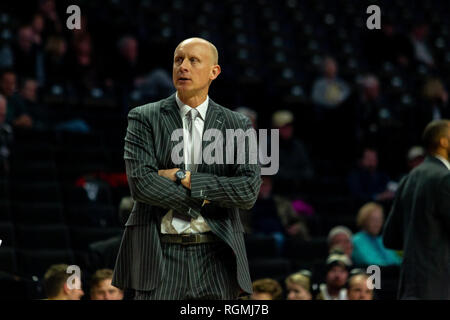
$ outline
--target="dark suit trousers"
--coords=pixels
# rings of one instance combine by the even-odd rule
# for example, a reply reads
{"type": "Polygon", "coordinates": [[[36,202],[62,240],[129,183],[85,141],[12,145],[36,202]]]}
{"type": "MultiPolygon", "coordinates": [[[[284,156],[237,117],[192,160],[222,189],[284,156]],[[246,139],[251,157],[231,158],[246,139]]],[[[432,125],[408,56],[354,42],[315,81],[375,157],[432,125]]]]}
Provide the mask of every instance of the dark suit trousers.
{"type": "Polygon", "coordinates": [[[165,266],[163,278],[161,284],[155,289],[151,291],[136,291],[135,300],[177,300],[200,299],[229,300],[237,299],[240,290],[237,280],[236,264],[234,255],[230,247],[219,241],[218,243],[210,243],[187,245],[164,243],[161,244],[165,266]]]}

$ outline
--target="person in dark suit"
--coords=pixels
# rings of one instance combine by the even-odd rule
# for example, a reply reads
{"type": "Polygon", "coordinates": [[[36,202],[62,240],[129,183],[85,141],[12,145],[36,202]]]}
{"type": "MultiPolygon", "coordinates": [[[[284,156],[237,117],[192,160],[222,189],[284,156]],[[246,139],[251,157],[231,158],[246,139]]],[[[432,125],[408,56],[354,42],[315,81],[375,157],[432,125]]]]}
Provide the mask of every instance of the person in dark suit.
{"type": "Polygon", "coordinates": [[[398,293],[398,299],[450,299],[450,166],[449,162],[450,150],[450,120],[437,120],[428,124],[423,133],[423,140],[429,154],[423,163],[414,169],[401,181],[389,216],[386,223],[383,234],[384,245],[388,248],[404,251],[403,261],[401,269],[398,293]]]}
{"type": "MultiPolygon", "coordinates": [[[[182,41],[175,50],[173,64],[173,80],[177,93],[165,99],[138,107],[129,112],[124,157],[131,194],[136,202],[126,225],[114,271],[112,285],[121,288],[131,288],[136,290],[135,300],[162,299],[167,300],[190,299],[235,299],[241,294],[251,295],[252,289],[239,209],[250,209],[256,200],[261,183],[260,168],[256,161],[250,161],[252,153],[248,143],[244,143],[244,152],[234,143],[233,161],[207,163],[201,160],[202,150],[209,146],[202,136],[213,129],[223,134],[223,144],[215,143],[215,155],[230,151],[225,134],[228,129],[241,129],[245,132],[252,127],[250,120],[242,114],[229,110],[213,102],[208,96],[209,86],[220,73],[217,50],[213,44],[201,38],[193,38],[182,41]],[[182,131],[182,148],[183,161],[174,160],[174,151],[180,145],[171,139],[175,130],[182,131]],[[245,161],[237,161],[238,156],[244,156],[245,161]]],[[[252,138],[247,135],[246,142],[252,138]]]]}

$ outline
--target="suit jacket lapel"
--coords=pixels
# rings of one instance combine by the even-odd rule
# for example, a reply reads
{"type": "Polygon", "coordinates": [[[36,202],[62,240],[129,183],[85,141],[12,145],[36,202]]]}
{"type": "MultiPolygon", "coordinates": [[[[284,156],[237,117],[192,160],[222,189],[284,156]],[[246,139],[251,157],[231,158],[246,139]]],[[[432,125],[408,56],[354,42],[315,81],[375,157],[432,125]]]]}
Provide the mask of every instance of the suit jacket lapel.
{"type": "Polygon", "coordinates": [[[171,137],[173,132],[178,129],[183,129],[182,119],[181,119],[178,106],[175,98],[175,94],[167,98],[161,110],[162,112],[161,118],[163,125],[166,129],[167,137],[168,141],[170,141],[170,147],[168,150],[169,155],[166,155],[167,163],[168,168],[176,167],[174,166],[179,167],[185,169],[184,162],[178,165],[173,164],[171,157],[171,153],[175,145],[179,143],[178,141],[171,141],[171,137]]]}
{"type": "MultiPolygon", "coordinates": [[[[206,115],[202,137],[207,130],[212,129],[217,129],[222,133],[225,144],[225,137],[222,129],[224,125],[224,117],[222,112],[216,103],[210,98],[206,115]]],[[[200,172],[207,172],[210,170],[207,170],[208,166],[203,162],[198,166],[197,171],[200,172]]],[[[202,153],[208,144],[212,143],[211,141],[206,141],[202,140],[202,153]]],[[[218,147],[223,148],[223,145],[218,147]]],[[[218,141],[214,141],[213,143],[216,142],[218,141]]]]}

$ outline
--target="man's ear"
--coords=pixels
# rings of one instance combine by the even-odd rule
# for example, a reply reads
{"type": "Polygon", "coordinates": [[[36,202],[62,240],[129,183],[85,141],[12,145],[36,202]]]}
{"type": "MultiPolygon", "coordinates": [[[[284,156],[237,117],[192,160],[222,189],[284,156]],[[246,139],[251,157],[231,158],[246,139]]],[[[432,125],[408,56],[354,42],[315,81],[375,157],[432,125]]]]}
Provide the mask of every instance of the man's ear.
{"type": "Polygon", "coordinates": [[[446,149],[448,149],[450,142],[448,138],[446,137],[441,137],[440,140],[440,146],[446,149]]]}
{"type": "Polygon", "coordinates": [[[215,80],[221,72],[221,67],[218,65],[214,65],[212,68],[210,76],[210,80],[215,80]]]}
{"type": "Polygon", "coordinates": [[[67,284],[67,281],[65,281],[62,288],[63,292],[63,293],[67,295],[70,291],[70,289],[67,284]]]}

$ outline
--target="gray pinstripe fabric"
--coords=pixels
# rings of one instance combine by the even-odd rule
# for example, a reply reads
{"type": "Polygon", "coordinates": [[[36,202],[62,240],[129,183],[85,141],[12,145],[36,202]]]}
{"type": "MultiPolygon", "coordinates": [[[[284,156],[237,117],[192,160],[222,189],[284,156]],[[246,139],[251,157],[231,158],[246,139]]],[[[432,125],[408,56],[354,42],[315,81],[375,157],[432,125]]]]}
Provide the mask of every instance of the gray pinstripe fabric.
{"type": "MultiPolygon", "coordinates": [[[[200,164],[191,176],[191,191],[158,175],[158,169],[167,169],[176,167],[171,160],[171,150],[179,142],[172,142],[170,138],[173,131],[183,127],[174,95],[168,98],[155,103],[147,104],[131,110],[128,116],[129,123],[125,140],[125,151],[124,156],[127,175],[131,193],[136,202],[132,212],[127,222],[116,263],[113,278],[113,285],[120,288],[130,288],[143,291],[150,291],[164,284],[170,274],[164,262],[159,235],[162,216],[170,209],[186,214],[194,218],[201,214],[216,235],[220,238],[232,249],[235,259],[239,286],[247,293],[252,293],[252,289],[243,235],[243,228],[239,215],[239,208],[250,209],[256,200],[261,182],[259,164],[248,164],[249,151],[246,147],[246,164],[200,164]],[[204,199],[211,200],[211,204],[201,207],[204,199]]],[[[215,103],[210,99],[206,116],[204,130],[213,128],[221,131],[224,136],[223,154],[225,155],[225,129],[246,129],[251,128],[250,120],[241,114],[229,110],[215,103]]],[[[210,143],[203,141],[203,148],[210,143]]],[[[235,145],[235,159],[237,154],[235,145]]]]}
{"type": "Polygon", "coordinates": [[[225,243],[210,243],[186,246],[178,244],[172,244],[162,243],[163,258],[167,272],[167,282],[163,285],[151,291],[136,291],[135,300],[169,300],[192,299],[216,299],[229,300],[236,299],[239,293],[239,287],[236,280],[236,266],[232,251],[225,243]]]}

